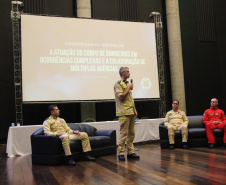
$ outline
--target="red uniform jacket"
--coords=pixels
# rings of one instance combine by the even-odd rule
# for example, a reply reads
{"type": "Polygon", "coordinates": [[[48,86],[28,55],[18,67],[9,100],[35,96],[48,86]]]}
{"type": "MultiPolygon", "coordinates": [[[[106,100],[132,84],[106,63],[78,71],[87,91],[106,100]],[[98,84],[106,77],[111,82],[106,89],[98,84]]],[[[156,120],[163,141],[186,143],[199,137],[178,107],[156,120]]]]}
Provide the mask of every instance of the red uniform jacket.
{"type": "Polygon", "coordinates": [[[218,107],[214,108],[210,107],[210,109],[207,109],[204,113],[203,119],[203,123],[206,125],[207,124],[212,124],[213,120],[214,121],[226,122],[226,120],[225,115],[223,110],[216,108],[218,107]]]}

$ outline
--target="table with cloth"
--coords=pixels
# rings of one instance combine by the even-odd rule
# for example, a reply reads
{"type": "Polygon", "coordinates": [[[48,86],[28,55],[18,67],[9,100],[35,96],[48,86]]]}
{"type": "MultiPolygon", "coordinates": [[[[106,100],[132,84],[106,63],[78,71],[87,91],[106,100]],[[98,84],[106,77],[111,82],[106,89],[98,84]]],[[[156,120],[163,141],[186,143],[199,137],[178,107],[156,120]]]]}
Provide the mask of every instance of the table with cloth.
{"type": "MultiPolygon", "coordinates": [[[[27,126],[20,126],[10,127],[8,133],[7,145],[6,152],[8,155],[8,157],[13,157],[17,155],[30,155],[31,153],[31,143],[30,138],[31,134],[43,126],[41,125],[31,125],[27,126]]],[[[164,118],[161,118],[157,119],[140,119],[138,123],[135,124],[135,136],[134,143],[147,141],[152,140],[159,140],[159,124],[164,121],[164,118]]],[[[116,130],[117,140],[118,143],[119,137],[119,130],[120,126],[118,121],[104,121],[102,122],[89,122],[85,123],[93,126],[99,130],[116,130]]]]}

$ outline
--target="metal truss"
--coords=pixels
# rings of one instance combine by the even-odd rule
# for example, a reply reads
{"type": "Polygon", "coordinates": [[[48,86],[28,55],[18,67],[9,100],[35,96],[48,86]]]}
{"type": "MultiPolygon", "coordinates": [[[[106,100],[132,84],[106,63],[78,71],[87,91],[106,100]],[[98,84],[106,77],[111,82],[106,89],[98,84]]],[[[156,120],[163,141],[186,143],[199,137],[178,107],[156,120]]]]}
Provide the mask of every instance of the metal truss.
{"type": "Polygon", "coordinates": [[[12,1],[11,5],[12,5],[11,17],[12,21],[13,42],[13,49],[14,69],[14,76],[15,96],[15,101],[16,119],[16,123],[21,123],[19,124],[23,125],[22,103],[22,88],[21,81],[22,83],[21,64],[21,40],[20,21],[21,14],[20,10],[22,5],[23,7],[23,3],[19,1],[12,1]]]}
{"type": "Polygon", "coordinates": [[[159,106],[159,117],[165,117],[166,113],[166,106],[165,89],[165,79],[164,68],[163,53],[162,36],[162,29],[161,14],[158,12],[152,12],[150,15],[150,17],[153,17],[154,19],[156,34],[157,55],[158,68],[159,80],[159,82],[160,97],[159,106]]]}

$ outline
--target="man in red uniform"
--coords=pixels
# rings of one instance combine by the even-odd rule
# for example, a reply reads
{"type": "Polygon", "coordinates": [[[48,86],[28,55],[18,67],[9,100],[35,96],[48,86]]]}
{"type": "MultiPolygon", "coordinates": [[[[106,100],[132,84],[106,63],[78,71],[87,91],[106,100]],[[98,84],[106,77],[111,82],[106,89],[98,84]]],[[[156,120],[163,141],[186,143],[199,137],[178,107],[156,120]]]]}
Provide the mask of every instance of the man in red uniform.
{"type": "Polygon", "coordinates": [[[218,101],[216,98],[212,98],[211,101],[211,105],[210,109],[208,109],[204,112],[203,121],[204,125],[205,123],[207,138],[208,138],[209,148],[214,148],[215,140],[215,138],[213,134],[213,130],[216,129],[220,129],[224,130],[224,139],[223,137],[224,146],[226,146],[226,120],[225,115],[223,110],[219,109],[218,110],[217,104],[218,106],[218,101]]]}

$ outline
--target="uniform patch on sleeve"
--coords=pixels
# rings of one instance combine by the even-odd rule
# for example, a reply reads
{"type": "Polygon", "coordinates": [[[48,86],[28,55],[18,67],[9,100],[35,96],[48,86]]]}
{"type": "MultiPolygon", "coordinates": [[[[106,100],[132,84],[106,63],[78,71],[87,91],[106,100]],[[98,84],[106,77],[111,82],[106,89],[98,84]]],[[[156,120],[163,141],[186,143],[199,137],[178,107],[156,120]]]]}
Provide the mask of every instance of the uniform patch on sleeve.
{"type": "Polygon", "coordinates": [[[44,120],[43,125],[44,125],[49,122],[45,121],[44,120]]]}
{"type": "Polygon", "coordinates": [[[205,116],[205,114],[202,115],[205,116]]]}
{"type": "Polygon", "coordinates": [[[117,88],[121,88],[121,85],[118,85],[117,88]]]}

